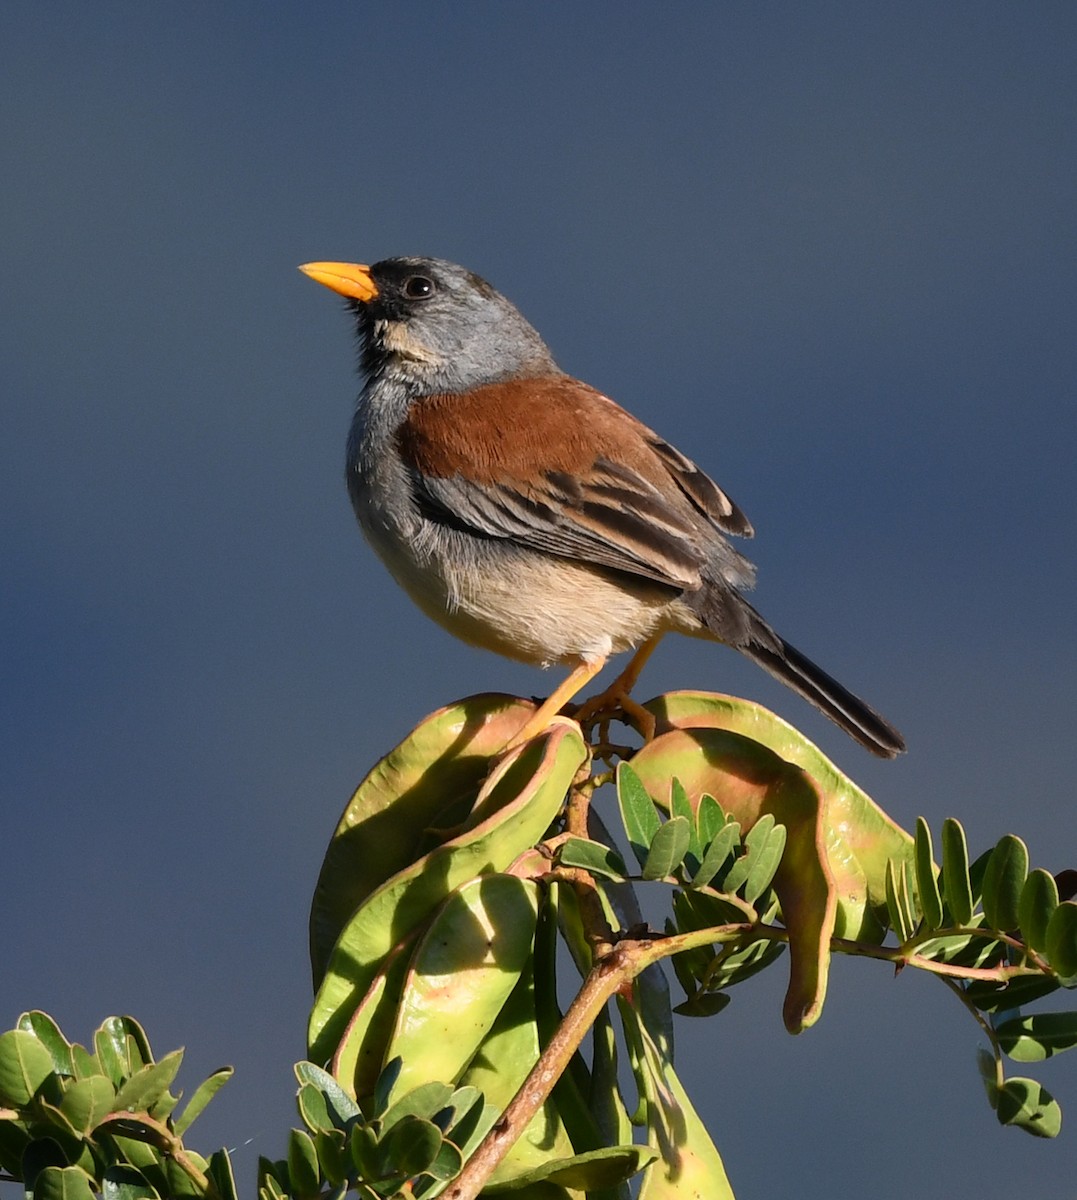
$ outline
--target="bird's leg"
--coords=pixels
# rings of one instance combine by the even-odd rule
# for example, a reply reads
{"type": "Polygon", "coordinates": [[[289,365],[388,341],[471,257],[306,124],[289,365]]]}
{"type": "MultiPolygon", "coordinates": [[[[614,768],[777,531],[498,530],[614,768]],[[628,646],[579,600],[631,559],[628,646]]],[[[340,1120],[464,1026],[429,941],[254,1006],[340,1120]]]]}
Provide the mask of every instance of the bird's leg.
{"type": "Polygon", "coordinates": [[[603,715],[618,711],[629,717],[647,742],[654,737],[656,723],[654,717],[628,694],[636,683],[646,663],[660,641],[660,634],[647,640],[638,648],[622,673],[601,693],[585,701],[574,714],[574,718],[582,725],[586,723],[594,724],[595,720],[603,715]]]}
{"type": "Polygon", "coordinates": [[[582,659],[567,677],[541,705],[528,720],[519,732],[510,739],[505,748],[507,750],[513,749],[545,730],[550,724],[553,717],[596,675],[601,671],[606,661],[605,657],[594,659],[582,659]]]}

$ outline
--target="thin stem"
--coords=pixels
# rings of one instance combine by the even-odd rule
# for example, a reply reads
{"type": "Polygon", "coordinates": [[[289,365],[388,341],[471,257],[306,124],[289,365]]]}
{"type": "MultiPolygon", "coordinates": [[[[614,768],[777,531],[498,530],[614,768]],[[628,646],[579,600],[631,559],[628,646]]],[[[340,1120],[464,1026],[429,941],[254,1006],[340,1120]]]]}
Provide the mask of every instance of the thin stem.
{"type": "Polygon", "coordinates": [[[1034,968],[1016,965],[1003,965],[993,968],[976,968],[939,962],[908,951],[907,946],[890,947],[838,938],[831,938],[831,949],[836,952],[888,961],[900,966],[911,966],[937,975],[963,979],[1003,982],[1014,977],[1043,974],[1034,968]]]}
{"type": "Polygon", "coordinates": [[[965,991],[955,980],[943,977],[942,981],[955,995],[972,1016],[979,1026],[991,1045],[996,1062],[999,1087],[1003,1082],[1001,1068],[1002,1051],[996,1032],[991,1024],[969,999],[965,991]]]}
{"type": "Polygon", "coordinates": [[[219,1200],[219,1194],[212,1180],[194,1164],[188,1155],[181,1140],[163,1123],[143,1112],[134,1113],[125,1111],[109,1113],[96,1127],[113,1136],[133,1137],[132,1132],[125,1132],[124,1127],[130,1125],[141,1126],[151,1131],[154,1137],[137,1136],[134,1140],[145,1141],[173,1160],[195,1184],[200,1193],[214,1200],[219,1200]]]}
{"type": "Polygon", "coordinates": [[[568,833],[577,838],[588,839],[587,820],[591,799],[591,790],[586,788],[574,785],[570,788],[565,813],[565,827],[568,833]]]}

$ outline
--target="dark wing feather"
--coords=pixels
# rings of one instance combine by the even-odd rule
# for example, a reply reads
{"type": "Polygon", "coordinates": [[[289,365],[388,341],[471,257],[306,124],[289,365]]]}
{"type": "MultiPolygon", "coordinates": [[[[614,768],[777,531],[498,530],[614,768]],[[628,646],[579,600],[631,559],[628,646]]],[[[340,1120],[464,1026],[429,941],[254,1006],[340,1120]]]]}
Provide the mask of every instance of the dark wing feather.
{"type": "Polygon", "coordinates": [[[724,531],[738,536],[753,537],[754,531],[748,518],[721,488],[689,459],[668,443],[653,435],[649,443],[665,464],[671,476],[683,492],[712,523],[724,531]]]}
{"type": "Polygon", "coordinates": [[[528,489],[509,479],[480,484],[461,475],[444,478],[415,476],[415,488],[427,512],[489,537],[506,538],[531,549],[627,572],[681,589],[698,589],[704,556],[692,523],[668,505],[641,479],[633,488],[625,478],[609,479],[596,462],[595,471],[585,482],[565,477],[561,472],[547,472],[528,489]]]}

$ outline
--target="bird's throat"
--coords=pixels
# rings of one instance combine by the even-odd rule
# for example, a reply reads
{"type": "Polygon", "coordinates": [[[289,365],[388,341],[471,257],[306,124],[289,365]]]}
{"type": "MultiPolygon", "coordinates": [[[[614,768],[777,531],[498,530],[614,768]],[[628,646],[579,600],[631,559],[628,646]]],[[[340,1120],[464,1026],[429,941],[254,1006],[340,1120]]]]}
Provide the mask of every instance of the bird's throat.
{"type": "Polygon", "coordinates": [[[405,361],[433,367],[439,364],[439,357],[413,335],[405,321],[383,320],[375,321],[373,333],[375,342],[386,356],[394,356],[405,361]]]}

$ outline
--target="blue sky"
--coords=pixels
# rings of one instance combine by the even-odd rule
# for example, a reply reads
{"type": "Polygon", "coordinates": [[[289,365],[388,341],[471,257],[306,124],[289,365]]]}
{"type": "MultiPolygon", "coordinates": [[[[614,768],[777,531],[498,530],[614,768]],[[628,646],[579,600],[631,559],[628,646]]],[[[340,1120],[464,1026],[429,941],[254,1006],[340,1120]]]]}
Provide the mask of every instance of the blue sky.
{"type": "MultiPolygon", "coordinates": [[[[357,385],[349,325],[337,303],[294,270],[301,261],[427,252],[468,264],[519,303],[567,369],[618,399],[706,467],[754,521],[759,607],[785,635],[893,719],[911,747],[899,763],[876,763],[790,694],[728,651],[669,639],[647,668],[640,695],[686,686],[734,692],[769,703],[821,744],[901,822],[960,816],[976,849],[1011,830],[1027,838],[1034,863],[1056,870],[1074,864],[1075,485],[1077,345],[1077,11],[1070,4],[493,4],[153,5],[7,3],[0,19],[3,436],[0,440],[0,752],[8,926],[0,999],[4,1027],[25,1007],[44,1006],[81,1039],[110,1011],[139,1015],[162,1050],[188,1045],[187,1084],[225,1060],[240,1072],[196,1129],[198,1146],[237,1145],[241,1178],[283,1149],[308,1003],[305,915],[325,842],[355,781],[428,710],[474,691],[546,692],[552,678],[459,645],[411,609],[357,535],[342,484],[343,442],[357,385]]],[[[720,1019],[680,1028],[682,1072],[717,1136],[738,1195],[996,1196],[1020,1177],[1033,1194],[1056,1194],[1077,1175],[1077,1134],[1046,1145],[996,1127],[975,1077],[975,1031],[933,981],[839,962],[821,1025],[794,1041],[780,1031],[781,970],[742,988],[720,1019]]],[[[1039,1072],[1073,1117],[1077,1071],[1066,1057],[1039,1072]]]]}

